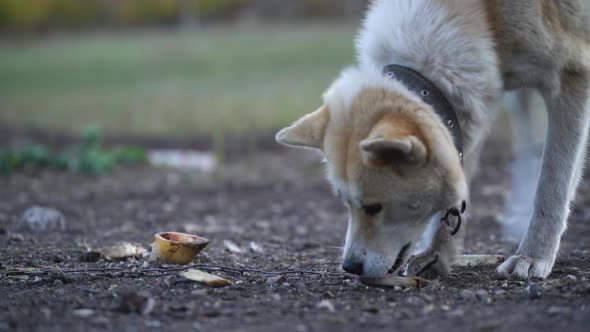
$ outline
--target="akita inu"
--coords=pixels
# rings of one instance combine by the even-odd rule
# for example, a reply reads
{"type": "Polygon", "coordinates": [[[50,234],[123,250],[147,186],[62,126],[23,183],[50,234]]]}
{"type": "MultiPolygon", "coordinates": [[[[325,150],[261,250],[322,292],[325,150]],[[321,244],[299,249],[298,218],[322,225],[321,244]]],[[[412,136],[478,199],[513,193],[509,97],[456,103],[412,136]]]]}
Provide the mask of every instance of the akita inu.
{"type": "Polygon", "coordinates": [[[516,253],[496,269],[500,275],[518,278],[545,278],[552,270],[577,184],[581,177],[590,120],[590,0],[375,0],[371,5],[357,40],[358,64],[344,71],[324,95],[324,105],[278,133],[276,139],[283,144],[321,149],[327,161],[327,176],[337,194],[348,206],[350,215],[344,251],[343,270],[366,277],[381,277],[389,273],[398,273],[406,262],[408,275],[449,273],[448,260],[459,251],[464,232],[458,223],[469,199],[468,185],[476,170],[483,140],[493,121],[503,91],[533,88],[540,92],[548,108],[548,129],[534,211],[527,231],[516,253]],[[426,251],[410,259],[410,254],[430,222],[438,227],[426,251]]]}

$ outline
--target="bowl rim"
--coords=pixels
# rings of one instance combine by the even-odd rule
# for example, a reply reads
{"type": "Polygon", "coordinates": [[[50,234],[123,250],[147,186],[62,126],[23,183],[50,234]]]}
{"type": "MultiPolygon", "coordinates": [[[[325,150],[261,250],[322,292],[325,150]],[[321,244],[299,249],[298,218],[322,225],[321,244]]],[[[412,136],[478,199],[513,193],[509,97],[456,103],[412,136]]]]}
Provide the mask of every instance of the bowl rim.
{"type": "Polygon", "coordinates": [[[184,244],[208,244],[210,241],[206,238],[192,234],[188,233],[169,231],[165,231],[163,232],[159,232],[154,235],[154,237],[160,240],[171,243],[184,244]],[[192,241],[180,241],[167,239],[162,236],[164,234],[174,234],[188,236],[196,238],[192,241]]]}

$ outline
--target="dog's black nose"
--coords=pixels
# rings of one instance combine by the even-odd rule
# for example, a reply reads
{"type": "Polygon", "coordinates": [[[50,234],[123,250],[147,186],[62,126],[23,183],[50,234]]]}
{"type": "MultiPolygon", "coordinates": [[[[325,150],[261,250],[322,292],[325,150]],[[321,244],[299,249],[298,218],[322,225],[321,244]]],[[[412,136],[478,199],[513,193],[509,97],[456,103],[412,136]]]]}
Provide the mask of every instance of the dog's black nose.
{"type": "Polygon", "coordinates": [[[359,276],[363,274],[363,263],[361,262],[347,261],[345,261],[342,266],[342,269],[347,272],[352,274],[359,275],[359,276]]]}

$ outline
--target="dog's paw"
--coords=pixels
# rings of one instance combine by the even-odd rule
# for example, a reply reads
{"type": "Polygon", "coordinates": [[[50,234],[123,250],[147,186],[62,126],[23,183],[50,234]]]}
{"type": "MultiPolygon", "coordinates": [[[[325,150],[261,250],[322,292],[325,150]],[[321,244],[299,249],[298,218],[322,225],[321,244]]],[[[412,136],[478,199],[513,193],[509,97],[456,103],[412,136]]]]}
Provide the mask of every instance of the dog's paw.
{"type": "Polygon", "coordinates": [[[436,251],[430,250],[411,257],[406,267],[406,275],[412,277],[412,276],[421,277],[427,279],[435,279],[450,274],[451,271],[449,263],[447,259],[436,251]]]}
{"type": "Polygon", "coordinates": [[[549,275],[552,269],[554,262],[553,260],[539,259],[521,255],[513,255],[496,269],[497,276],[504,278],[511,279],[511,278],[524,280],[533,278],[544,279],[549,275]]]}

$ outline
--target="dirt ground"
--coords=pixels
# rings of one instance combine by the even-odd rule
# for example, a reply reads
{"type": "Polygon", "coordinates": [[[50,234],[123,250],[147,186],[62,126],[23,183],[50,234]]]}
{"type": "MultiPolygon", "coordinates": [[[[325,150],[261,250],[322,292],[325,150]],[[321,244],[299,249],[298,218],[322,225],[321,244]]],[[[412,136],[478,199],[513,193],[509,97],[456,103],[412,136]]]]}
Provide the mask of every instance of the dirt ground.
{"type": "MultiPolygon", "coordinates": [[[[588,331],[590,318],[590,177],[582,183],[556,267],[547,280],[530,282],[498,280],[494,278],[493,267],[460,270],[421,289],[372,288],[359,284],[355,277],[340,272],[340,253],[346,226],[346,213],[322,177],[320,161],[316,154],[284,149],[273,144],[271,134],[228,140],[224,170],[218,175],[204,175],[145,167],[119,169],[109,175],[98,177],[52,172],[0,177],[0,331],[131,331],[158,330],[259,331],[264,330],[315,331],[399,330],[442,331],[588,331]],[[147,268],[172,268],[139,260],[80,262],[86,246],[103,246],[121,241],[133,241],[148,245],[154,233],[165,230],[196,233],[212,241],[194,263],[259,271],[245,273],[218,273],[232,280],[233,285],[223,288],[211,288],[194,283],[173,273],[140,273],[147,268]],[[63,232],[36,233],[19,230],[16,225],[23,212],[33,205],[52,207],[64,212],[68,229],[63,232]],[[5,272],[16,267],[24,268],[74,270],[79,272],[10,276],[5,272]],[[317,274],[266,275],[261,272],[294,270],[321,272],[317,274]],[[244,249],[243,254],[226,251],[223,240],[231,240],[244,249]],[[250,241],[259,244],[265,251],[260,254],[249,249],[250,241]],[[148,301],[154,307],[144,314],[138,313],[148,301]]],[[[494,138],[487,147],[479,177],[472,187],[473,199],[465,253],[512,253],[516,245],[502,242],[497,220],[503,209],[508,187],[510,152],[503,141],[494,138]]],[[[38,132],[12,131],[3,133],[2,144],[45,137],[38,132]]],[[[154,140],[140,141],[153,146],[207,147],[210,143],[201,140],[173,142],[154,140]]]]}

